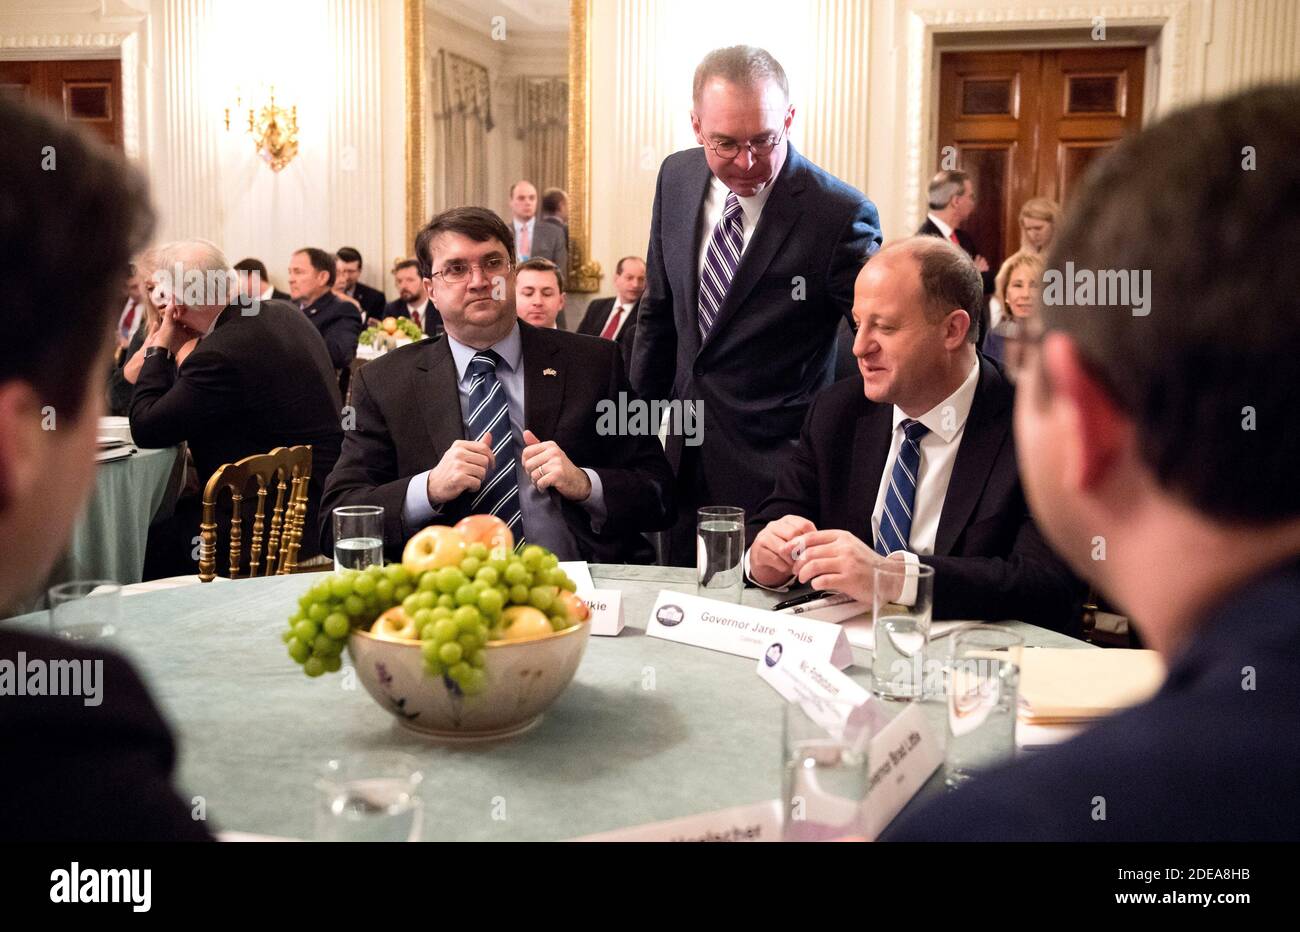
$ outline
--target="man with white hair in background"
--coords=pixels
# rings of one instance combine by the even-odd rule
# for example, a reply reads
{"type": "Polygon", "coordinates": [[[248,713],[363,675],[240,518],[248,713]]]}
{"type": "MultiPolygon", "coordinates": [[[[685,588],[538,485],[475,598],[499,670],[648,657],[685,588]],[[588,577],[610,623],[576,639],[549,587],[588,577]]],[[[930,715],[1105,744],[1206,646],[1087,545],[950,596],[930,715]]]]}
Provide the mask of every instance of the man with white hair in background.
{"type": "MultiPolygon", "coordinates": [[[[160,248],[159,264],[175,298],[175,307],[145,344],[145,356],[130,410],[132,436],[141,447],[166,447],[188,442],[202,488],[219,466],[282,446],[309,444],[313,451],[313,468],[309,487],[307,527],[314,527],[324,478],[333,466],[341,446],[340,400],[333,366],[324,339],[308,319],[290,303],[274,300],[247,304],[238,298],[234,274],[221,250],[208,241],[190,240],[168,244],[160,248]],[[176,351],[195,334],[201,339],[182,367],[175,365],[176,351]]],[[[201,510],[198,496],[179,501],[175,515],[151,527],[144,579],[197,572],[194,556],[201,510]]],[[[301,558],[316,555],[315,534],[303,536],[301,558]]],[[[226,552],[219,539],[218,553],[226,552]]]]}

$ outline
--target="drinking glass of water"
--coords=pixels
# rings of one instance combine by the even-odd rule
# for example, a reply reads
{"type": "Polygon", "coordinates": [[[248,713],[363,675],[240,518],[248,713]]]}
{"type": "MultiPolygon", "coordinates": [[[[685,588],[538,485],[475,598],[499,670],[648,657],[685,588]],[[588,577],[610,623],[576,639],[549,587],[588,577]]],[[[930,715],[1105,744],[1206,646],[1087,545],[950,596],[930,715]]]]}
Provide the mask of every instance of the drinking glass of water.
{"type": "Polygon", "coordinates": [[[805,700],[786,703],[784,716],[783,795],[783,841],[823,841],[864,835],[866,828],[864,804],[869,786],[868,750],[871,730],[862,720],[851,716],[854,708],[850,703],[809,696],[805,700]]]}
{"type": "Polygon", "coordinates": [[[982,625],[971,625],[957,630],[951,636],[947,689],[948,695],[948,736],[945,754],[945,783],[950,787],[958,787],[979,771],[1013,756],[1019,684],[1019,650],[1023,645],[1023,637],[1005,628],[982,625]]]}
{"type": "Polygon", "coordinates": [[[743,509],[732,507],[704,507],[697,511],[697,595],[740,604],[744,586],[743,565],[745,515],[743,509]]]}
{"type": "Polygon", "coordinates": [[[383,565],[383,542],[384,510],[382,506],[340,506],[333,511],[334,533],[334,554],[335,570],[352,569],[362,570],[372,565],[383,565]]]}
{"type": "Polygon", "coordinates": [[[120,585],[114,581],[96,580],[74,580],[51,587],[47,592],[50,614],[51,634],[69,640],[93,640],[115,636],[120,620],[120,585]]]}
{"type": "Polygon", "coordinates": [[[423,803],[418,791],[424,776],[417,761],[409,755],[398,752],[374,752],[346,760],[336,759],[326,762],[317,779],[316,838],[323,841],[362,842],[394,842],[417,841],[421,838],[423,803]]]}
{"type": "Polygon", "coordinates": [[[888,560],[874,567],[873,596],[873,689],[881,698],[897,700],[922,698],[926,650],[930,636],[934,573],[933,567],[922,565],[908,567],[904,562],[888,560]]]}

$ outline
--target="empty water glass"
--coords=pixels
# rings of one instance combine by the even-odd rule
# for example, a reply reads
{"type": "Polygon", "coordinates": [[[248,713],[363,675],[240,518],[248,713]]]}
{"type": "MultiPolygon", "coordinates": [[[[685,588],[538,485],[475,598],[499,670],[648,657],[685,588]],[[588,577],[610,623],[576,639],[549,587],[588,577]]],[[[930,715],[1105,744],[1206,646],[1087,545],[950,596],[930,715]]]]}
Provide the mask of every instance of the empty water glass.
{"type": "Polygon", "coordinates": [[[409,755],[398,752],[375,752],[347,760],[335,759],[327,762],[317,778],[316,838],[323,841],[366,842],[399,842],[420,840],[422,826],[423,801],[417,792],[424,777],[417,761],[409,755]]]}
{"type": "Polygon", "coordinates": [[[972,625],[956,630],[951,636],[948,678],[948,736],[945,757],[945,784],[956,788],[978,772],[1013,756],[1019,684],[1019,650],[1024,640],[1019,634],[1000,627],[972,625]]]}
{"type": "Polygon", "coordinates": [[[855,707],[850,703],[817,697],[808,697],[802,701],[787,703],[784,710],[783,767],[783,841],[821,841],[864,836],[866,828],[865,805],[869,783],[868,754],[871,727],[863,720],[851,717],[855,707]]]}
{"type": "Polygon", "coordinates": [[[121,587],[117,582],[102,580],[74,580],[48,588],[47,595],[50,612],[51,634],[69,640],[93,640],[111,637],[117,633],[121,613],[120,602],[121,587]]]}

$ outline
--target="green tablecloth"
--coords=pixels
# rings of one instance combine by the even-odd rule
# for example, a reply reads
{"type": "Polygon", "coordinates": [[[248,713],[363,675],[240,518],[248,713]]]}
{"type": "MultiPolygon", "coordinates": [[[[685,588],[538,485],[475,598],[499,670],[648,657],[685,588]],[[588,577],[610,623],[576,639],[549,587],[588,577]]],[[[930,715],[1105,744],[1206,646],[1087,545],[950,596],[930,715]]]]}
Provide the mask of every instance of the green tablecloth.
{"type": "MultiPolygon", "coordinates": [[[[346,690],[341,675],[309,680],[288,657],[279,636],[299,594],[316,580],[313,574],[197,586],[127,597],[117,646],[136,662],[179,736],[181,795],[205,797],[209,819],[222,829],[304,838],[313,835],[314,772],[327,758],[395,748],[413,754],[425,764],[425,840],[556,840],[775,798],[781,795],[782,699],[757,677],[753,660],[646,637],[645,620],[660,588],[694,592],[692,569],[595,565],[591,569],[598,588],[622,588],[628,628],[617,638],[593,637],[574,681],[533,731],[500,743],[452,748],[436,745],[402,729],[360,688],[346,690]]],[[[1083,643],[1033,626],[1014,624],[1030,645],[1086,647],[1083,643]]],[[[870,653],[855,650],[858,665],[847,672],[867,685],[870,653]]],[[[922,703],[935,732],[942,735],[943,703],[922,703]]],[[[750,589],[745,602],[764,607],[776,600],[768,593],[750,589]]],[[[17,622],[41,626],[43,614],[17,622]]],[[[922,792],[938,791],[937,774],[922,792]]]]}

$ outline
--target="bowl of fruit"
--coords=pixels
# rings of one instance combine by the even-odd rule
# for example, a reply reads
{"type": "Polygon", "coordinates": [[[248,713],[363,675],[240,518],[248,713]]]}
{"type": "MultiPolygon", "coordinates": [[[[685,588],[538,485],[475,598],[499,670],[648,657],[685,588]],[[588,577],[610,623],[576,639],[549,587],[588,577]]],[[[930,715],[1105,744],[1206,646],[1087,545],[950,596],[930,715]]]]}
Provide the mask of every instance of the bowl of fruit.
{"type": "Polygon", "coordinates": [[[329,573],[304,594],[284,636],[290,655],[312,677],[341,670],[345,648],[366,692],[405,728],[445,740],[494,740],[531,729],[570,683],[583,657],[589,635],[588,610],[553,554],[534,544],[515,552],[511,530],[495,516],[473,515],[455,525],[426,527],[406,543],[402,563],[329,573]]]}

